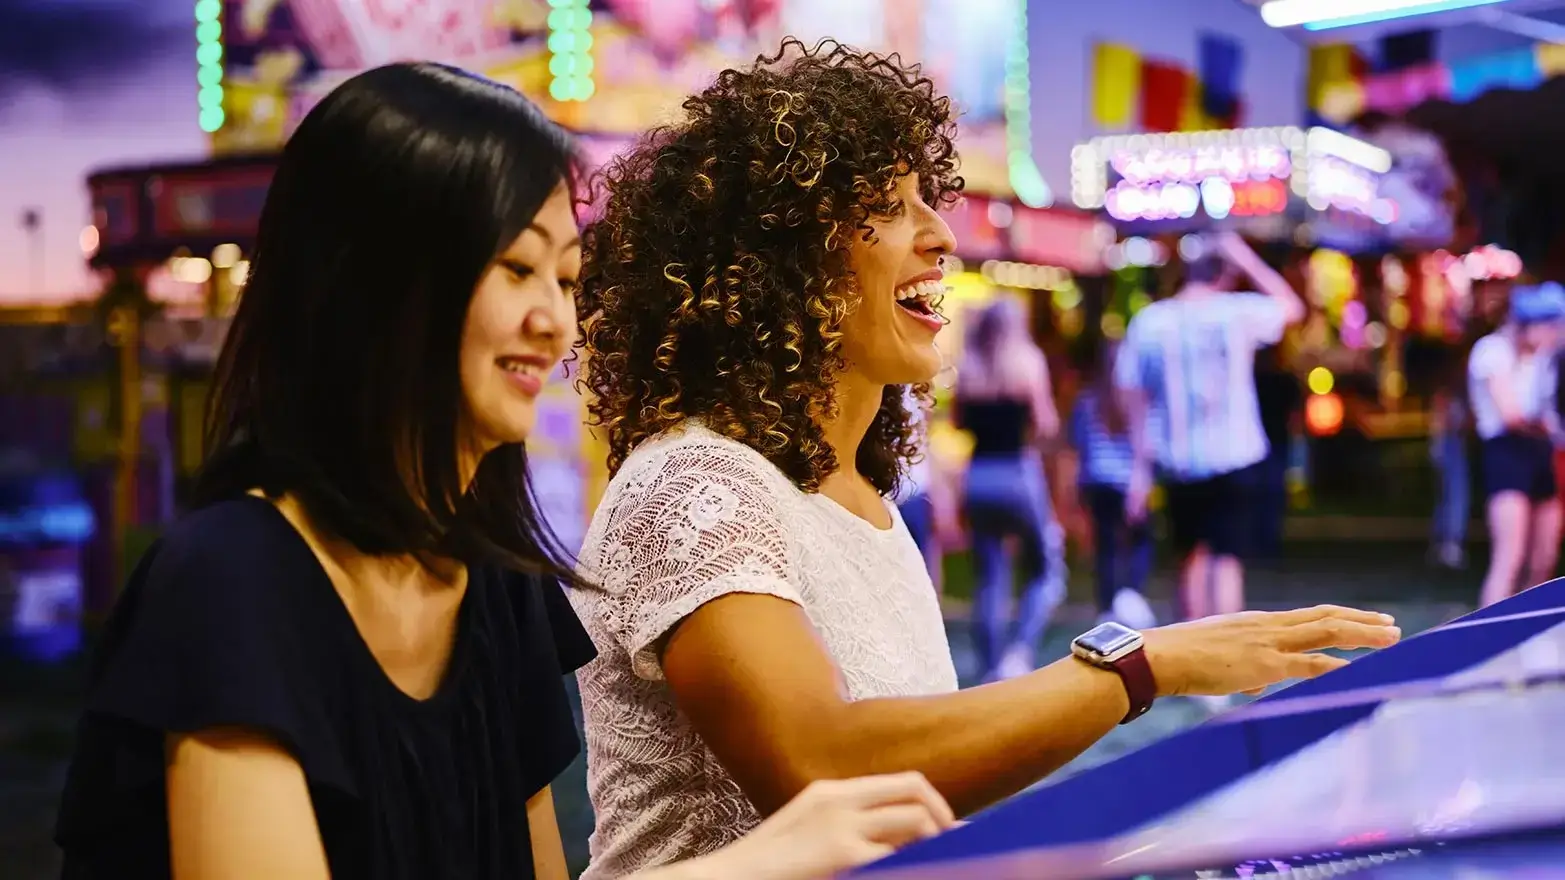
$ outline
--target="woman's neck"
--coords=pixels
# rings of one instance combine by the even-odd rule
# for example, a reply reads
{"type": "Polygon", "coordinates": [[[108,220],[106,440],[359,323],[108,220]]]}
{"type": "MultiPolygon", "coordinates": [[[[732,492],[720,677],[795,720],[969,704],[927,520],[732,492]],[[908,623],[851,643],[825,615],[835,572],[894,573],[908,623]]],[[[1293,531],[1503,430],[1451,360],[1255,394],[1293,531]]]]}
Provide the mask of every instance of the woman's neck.
{"type": "Polygon", "coordinates": [[[341,575],[345,584],[360,587],[373,584],[375,589],[395,591],[412,589],[416,592],[431,588],[446,588],[462,585],[465,568],[459,561],[448,559],[421,560],[415,555],[372,556],[361,551],[346,541],[317,529],[304,507],[290,492],[272,502],[312,549],[327,570],[341,575]]]}
{"type": "Polygon", "coordinates": [[[822,426],[824,437],[835,453],[840,470],[844,472],[856,472],[857,451],[880,410],[885,386],[869,382],[852,374],[844,374],[839,378],[835,391],[837,410],[836,416],[826,421],[822,426]]]}

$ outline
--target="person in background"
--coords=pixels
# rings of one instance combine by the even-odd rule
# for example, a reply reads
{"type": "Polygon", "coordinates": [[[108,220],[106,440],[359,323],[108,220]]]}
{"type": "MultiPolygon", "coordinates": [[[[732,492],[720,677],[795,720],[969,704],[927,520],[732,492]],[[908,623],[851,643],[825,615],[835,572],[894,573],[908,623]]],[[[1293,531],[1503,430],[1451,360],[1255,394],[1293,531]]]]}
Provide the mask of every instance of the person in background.
{"type": "Polygon", "coordinates": [[[1287,472],[1291,458],[1293,438],[1298,429],[1303,407],[1303,389],[1297,376],[1282,363],[1280,345],[1271,345],[1258,350],[1256,358],[1255,383],[1261,421],[1268,445],[1268,453],[1257,475],[1251,551],[1254,559],[1275,563],[1280,560],[1288,502],[1287,472]]]}
{"type": "Polygon", "coordinates": [[[1448,355],[1447,362],[1442,365],[1431,400],[1431,459],[1439,476],[1439,489],[1433,524],[1430,557],[1431,563],[1451,569],[1461,569],[1466,567],[1465,541],[1471,514],[1471,481],[1467,439],[1472,426],[1467,394],[1467,359],[1465,351],[1459,350],[1448,355]]]}
{"type": "Polygon", "coordinates": [[[1068,435],[1079,459],[1078,492],[1091,516],[1095,552],[1096,600],[1101,617],[1138,629],[1156,625],[1155,617],[1142,592],[1153,561],[1154,546],[1150,520],[1146,517],[1132,519],[1126,516],[1126,496],[1134,461],[1125,409],[1113,382],[1113,365],[1118,349],[1118,343],[1106,339],[1071,412],[1068,435]]]}
{"type": "Polygon", "coordinates": [[[1146,516],[1146,500],[1157,471],[1166,488],[1168,517],[1174,545],[1183,558],[1180,582],[1181,609],[1186,620],[1244,609],[1242,557],[1253,511],[1259,466],[1268,454],[1268,441],[1261,420],[1253,369],[1255,351],[1278,342],[1287,327],[1304,319],[1307,308],[1297,293],[1236,234],[1223,233],[1208,237],[1188,236],[1180,245],[1187,266],[1184,286],[1172,297],[1146,306],[1131,319],[1116,365],[1115,385],[1125,394],[1135,459],[1127,496],[1127,514],[1134,520],[1146,516]],[[1230,293],[1240,276],[1248,276],[1261,293],[1230,293]]]}
{"type": "Polygon", "coordinates": [[[974,633],[985,680],[1014,677],[1035,669],[1035,650],[1054,610],[1065,597],[1066,579],[1063,532],[1055,522],[1043,456],[1043,444],[1058,434],[1060,424],[1052,393],[1047,360],[1031,336],[1026,308],[1016,299],[1001,298],[982,310],[965,345],[955,398],[955,424],[973,438],[973,445],[961,502],[971,539],[975,573],[974,598],[974,633]],[[1023,586],[1013,626],[1010,616],[1013,579],[1018,572],[1023,586]],[[1013,567],[1006,543],[1013,542],[1017,556],[1013,567]]]}
{"type": "Polygon", "coordinates": [[[938,594],[943,590],[943,521],[948,518],[945,488],[935,468],[930,433],[930,418],[933,405],[910,390],[906,404],[915,432],[920,436],[921,450],[917,457],[907,468],[897,494],[897,504],[903,520],[923,557],[933,585],[938,594]]]}
{"type": "Polygon", "coordinates": [[[1560,322],[1565,319],[1565,289],[1552,282],[1539,285],[1517,285],[1512,291],[1508,320],[1496,331],[1476,341],[1468,361],[1469,397],[1475,426],[1481,441],[1481,463],[1492,557],[1479,595],[1483,607],[1512,596],[1522,575],[1530,586],[1553,577],[1561,534],[1561,505],[1554,476],[1551,438],[1560,436],[1559,421],[1553,416],[1557,381],[1555,352],[1560,340],[1560,322]]]}
{"type": "MultiPolygon", "coordinates": [[[[565,880],[567,872],[550,785],[581,750],[564,678],[597,653],[559,585],[595,590],[574,577],[532,500],[524,445],[537,420],[537,396],[578,334],[575,293],[582,258],[572,197],[577,161],[571,138],[513,89],[440,65],[398,63],[351,77],[313,108],[284,147],[262,214],[253,268],[217,364],[197,509],[172,526],[139,562],[106,628],[72,757],[56,835],[71,880],[432,880],[565,880]]],[[[822,879],[952,825],[952,810],[920,775],[905,774],[811,786],[748,837],[695,861],[667,866],[635,880],[822,879]]]]}

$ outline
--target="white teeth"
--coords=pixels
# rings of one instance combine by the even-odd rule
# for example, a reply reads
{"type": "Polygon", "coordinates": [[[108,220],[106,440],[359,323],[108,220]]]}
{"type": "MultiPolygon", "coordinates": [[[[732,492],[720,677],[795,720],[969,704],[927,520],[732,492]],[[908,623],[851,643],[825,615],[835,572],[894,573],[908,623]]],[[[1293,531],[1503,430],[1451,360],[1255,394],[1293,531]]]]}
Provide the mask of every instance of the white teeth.
{"type": "Polygon", "coordinates": [[[900,288],[895,291],[895,297],[898,301],[919,298],[932,300],[945,294],[947,289],[943,281],[936,280],[928,280],[900,288]]]}
{"type": "Polygon", "coordinates": [[[538,375],[542,372],[534,365],[518,361],[503,359],[498,363],[504,371],[521,374],[538,375]]]}

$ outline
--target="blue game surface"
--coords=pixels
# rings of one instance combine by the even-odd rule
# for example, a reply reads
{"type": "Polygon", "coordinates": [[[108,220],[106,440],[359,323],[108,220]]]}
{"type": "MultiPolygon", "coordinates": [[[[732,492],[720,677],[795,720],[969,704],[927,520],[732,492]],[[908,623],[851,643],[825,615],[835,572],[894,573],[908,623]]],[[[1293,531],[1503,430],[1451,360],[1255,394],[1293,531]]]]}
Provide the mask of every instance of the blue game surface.
{"type": "Polygon", "coordinates": [[[1556,581],[1357,661],[1340,671],[1292,687],[1118,760],[1024,794],[977,817],[968,825],[905,850],[859,873],[879,880],[1047,877],[1056,880],[1263,877],[1355,876],[1383,880],[1455,877],[1468,865],[1486,877],[1565,878],[1565,642],[1565,581],[1556,581]]]}

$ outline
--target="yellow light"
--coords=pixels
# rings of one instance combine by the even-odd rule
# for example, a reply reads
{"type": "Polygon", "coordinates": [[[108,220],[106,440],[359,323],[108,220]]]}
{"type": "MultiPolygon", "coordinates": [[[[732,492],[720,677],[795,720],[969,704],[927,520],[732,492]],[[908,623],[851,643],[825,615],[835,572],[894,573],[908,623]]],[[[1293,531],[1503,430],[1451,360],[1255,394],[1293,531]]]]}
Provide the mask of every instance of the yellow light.
{"type": "Polygon", "coordinates": [[[1401,330],[1406,328],[1410,319],[1410,309],[1403,300],[1395,300],[1388,306],[1387,311],[1388,322],[1394,329],[1401,330]]]}
{"type": "Polygon", "coordinates": [[[1406,392],[1406,380],[1404,374],[1397,370],[1390,370],[1384,376],[1382,382],[1382,395],[1389,400],[1400,400],[1406,392]]]}
{"type": "Polygon", "coordinates": [[[1307,383],[1311,392],[1317,395],[1327,395],[1334,389],[1334,376],[1330,370],[1323,366],[1317,366],[1310,371],[1307,378],[1307,383]]]}
{"type": "Polygon", "coordinates": [[[1112,313],[1106,313],[1101,317],[1100,327],[1104,336],[1109,339],[1119,339],[1123,337],[1125,330],[1125,323],[1122,316],[1112,313]]]}
{"type": "Polygon", "coordinates": [[[241,249],[237,244],[225,243],[214,248],[210,260],[215,269],[230,269],[241,257],[241,249]]]}
{"type": "Polygon", "coordinates": [[[986,301],[993,296],[993,284],[980,273],[963,272],[949,275],[943,280],[947,287],[945,302],[949,304],[976,301],[986,301]]]}

